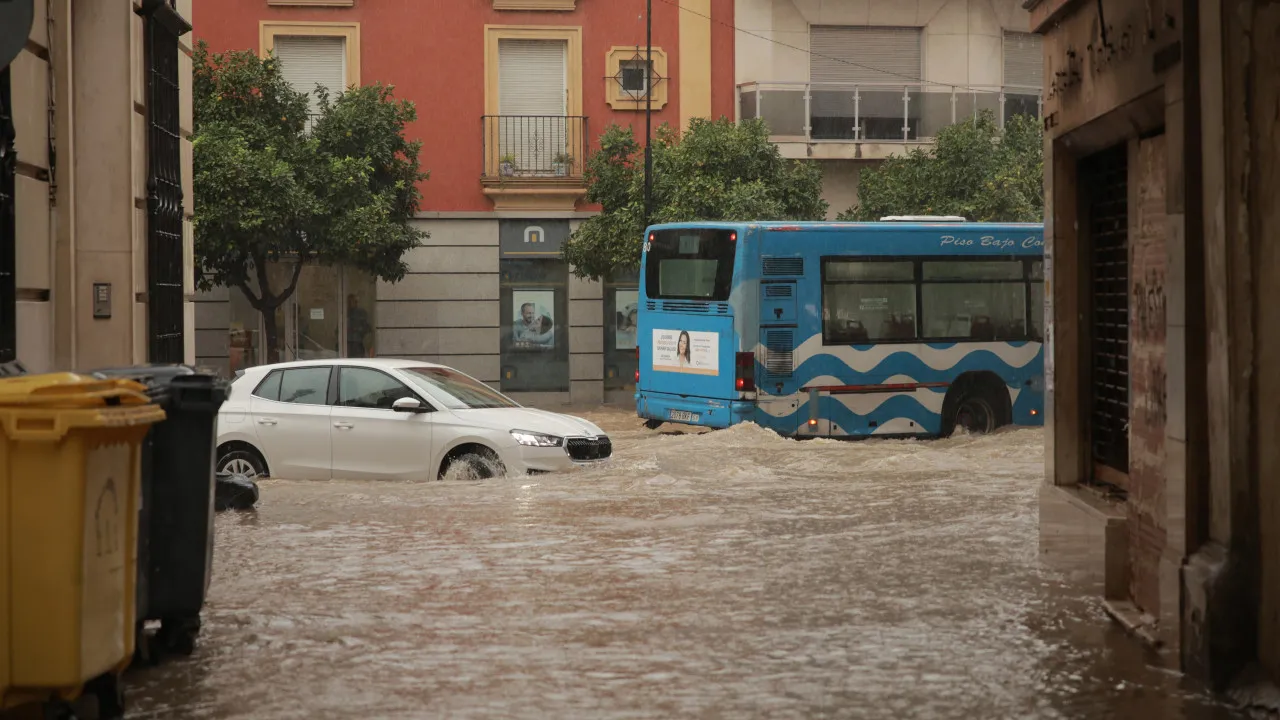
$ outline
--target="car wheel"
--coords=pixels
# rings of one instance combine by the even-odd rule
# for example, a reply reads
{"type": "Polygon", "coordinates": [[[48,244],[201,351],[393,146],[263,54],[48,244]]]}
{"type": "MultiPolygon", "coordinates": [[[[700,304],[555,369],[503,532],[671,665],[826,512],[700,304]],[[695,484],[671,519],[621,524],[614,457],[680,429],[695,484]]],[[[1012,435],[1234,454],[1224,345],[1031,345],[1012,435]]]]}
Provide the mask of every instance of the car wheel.
{"type": "Polygon", "coordinates": [[[445,471],[444,476],[449,479],[464,480],[479,480],[490,479],[501,476],[505,472],[498,458],[489,453],[467,452],[452,459],[445,471]]]}
{"type": "Polygon", "coordinates": [[[265,463],[259,454],[255,451],[243,449],[235,449],[223,454],[218,461],[217,472],[244,476],[251,479],[266,475],[266,468],[265,463]]]}

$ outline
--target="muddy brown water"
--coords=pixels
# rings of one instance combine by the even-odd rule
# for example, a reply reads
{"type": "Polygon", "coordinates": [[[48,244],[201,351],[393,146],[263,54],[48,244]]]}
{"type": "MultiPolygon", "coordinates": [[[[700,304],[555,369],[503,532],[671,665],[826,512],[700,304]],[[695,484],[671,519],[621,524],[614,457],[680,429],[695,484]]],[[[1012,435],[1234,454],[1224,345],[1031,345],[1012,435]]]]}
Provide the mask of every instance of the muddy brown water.
{"type": "Polygon", "coordinates": [[[648,432],[627,412],[609,410],[586,413],[611,432],[617,453],[609,465],[564,474],[474,482],[455,480],[433,483],[264,481],[257,512],[221,514],[217,519],[215,569],[197,654],[131,676],[131,718],[287,719],[296,718],[1229,718],[1234,714],[1193,689],[1108,621],[1095,597],[1039,560],[1037,495],[1043,476],[1043,431],[1034,428],[938,441],[796,442],[750,426],[705,434],[648,432]]]}

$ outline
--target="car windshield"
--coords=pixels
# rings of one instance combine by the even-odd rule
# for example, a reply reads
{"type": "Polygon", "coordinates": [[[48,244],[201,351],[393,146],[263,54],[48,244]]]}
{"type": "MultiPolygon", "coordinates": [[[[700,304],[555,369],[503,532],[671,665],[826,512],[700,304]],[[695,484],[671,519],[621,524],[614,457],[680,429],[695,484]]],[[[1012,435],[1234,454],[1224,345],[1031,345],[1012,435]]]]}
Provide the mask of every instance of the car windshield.
{"type": "Polygon", "coordinates": [[[402,369],[412,382],[440,401],[449,409],[477,409],[519,407],[518,404],[486,385],[470,377],[456,371],[440,367],[416,367],[402,369]]]}

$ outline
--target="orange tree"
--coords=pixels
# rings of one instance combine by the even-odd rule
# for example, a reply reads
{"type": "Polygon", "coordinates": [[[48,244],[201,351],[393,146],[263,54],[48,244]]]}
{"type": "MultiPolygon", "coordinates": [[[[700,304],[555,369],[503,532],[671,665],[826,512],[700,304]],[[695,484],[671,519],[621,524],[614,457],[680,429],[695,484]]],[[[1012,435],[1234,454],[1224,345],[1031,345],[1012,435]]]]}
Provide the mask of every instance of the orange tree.
{"type": "MultiPolygon", "coordinates": [[[[823,220],[828,207],[821,195],[822,175],[816,163],[783,159],[762,120],[743,121],[693,119],[686,133],[680,134],[666,124],[656,129],[652,150],[653,178],[651,222],[790,220],[823,220]]],[[[602,206],[602,212],[584,222],[565,245],[564,256],[579,277],[606,280],[639,267],[644,230],[644,151],[630,128],[612,126],[600,137],[600,149],[589,158],[586,171],[588,185],[587,200],[602,206]]]]}
{"type": "Polygon", "coordinates": [[[892,156],[879,165],[861,170],[858,190],[859,204],[840,215],[841,220],[873,221],[887,215],[956,215],[975,221],[1004,222],[1041,222],[1043,218],[1043,169],[1042,132],[1039,122],[1033,117],[1017,115],[1008,119],[1002,130],[988,110],[977,117],[942,129],[930,149],[914,149],[904,155],[892,156]]]}
{"type": "Polygon", "coordinates": [[[200,289],[224,286],[237,289],[262,316],[270,362],[278,361],[276,310],[295,292],[302,267],[308,264],[353,266],[390,283],[402,279],[408,267],[401,258],[426,236],[410,224],[422,198],[416,184],[428,176],[419,167],[420,142],[404,138],[405,125],[417,118],[413,103],[395,100],[390,86],[351,87],[334,98],[317,86],[319,115],[309,116],[308,94],[294,90],[282,77],[277,59],[243,51],[212,55],[202,42],[194,52],[194,130],[195,256],[200,289]],[[282,260],[294,263],[288,280],[272,279],[268,265],[282,260]]]}

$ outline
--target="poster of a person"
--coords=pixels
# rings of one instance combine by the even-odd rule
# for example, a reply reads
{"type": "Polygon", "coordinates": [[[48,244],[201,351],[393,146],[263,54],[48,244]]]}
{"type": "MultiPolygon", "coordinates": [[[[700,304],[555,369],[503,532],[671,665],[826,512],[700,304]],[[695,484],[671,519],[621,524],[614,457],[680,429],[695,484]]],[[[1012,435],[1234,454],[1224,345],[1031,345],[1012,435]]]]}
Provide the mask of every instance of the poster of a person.
{"type": "Polygon", "coordinates": [[[718,375],[718,333],[680,330],[664,330],[654,329],[653,334],[653,356],[652,365],[655,370],[706,375],[718,375]]]}
{"type": "Polygon", "coordinates": [[[554,291],[514,291],[512,301],[514,314],[512,339],[517,349],[544,350],[553,349],[555,345],[554,320],[554,291]]]}
{"type": "Polygon", "coordinates": [[[615,297],[616,318],[615,323],[615,349],[634,349],[637,345],[638,321],[638,290],[616,290],[615,297]]]}

